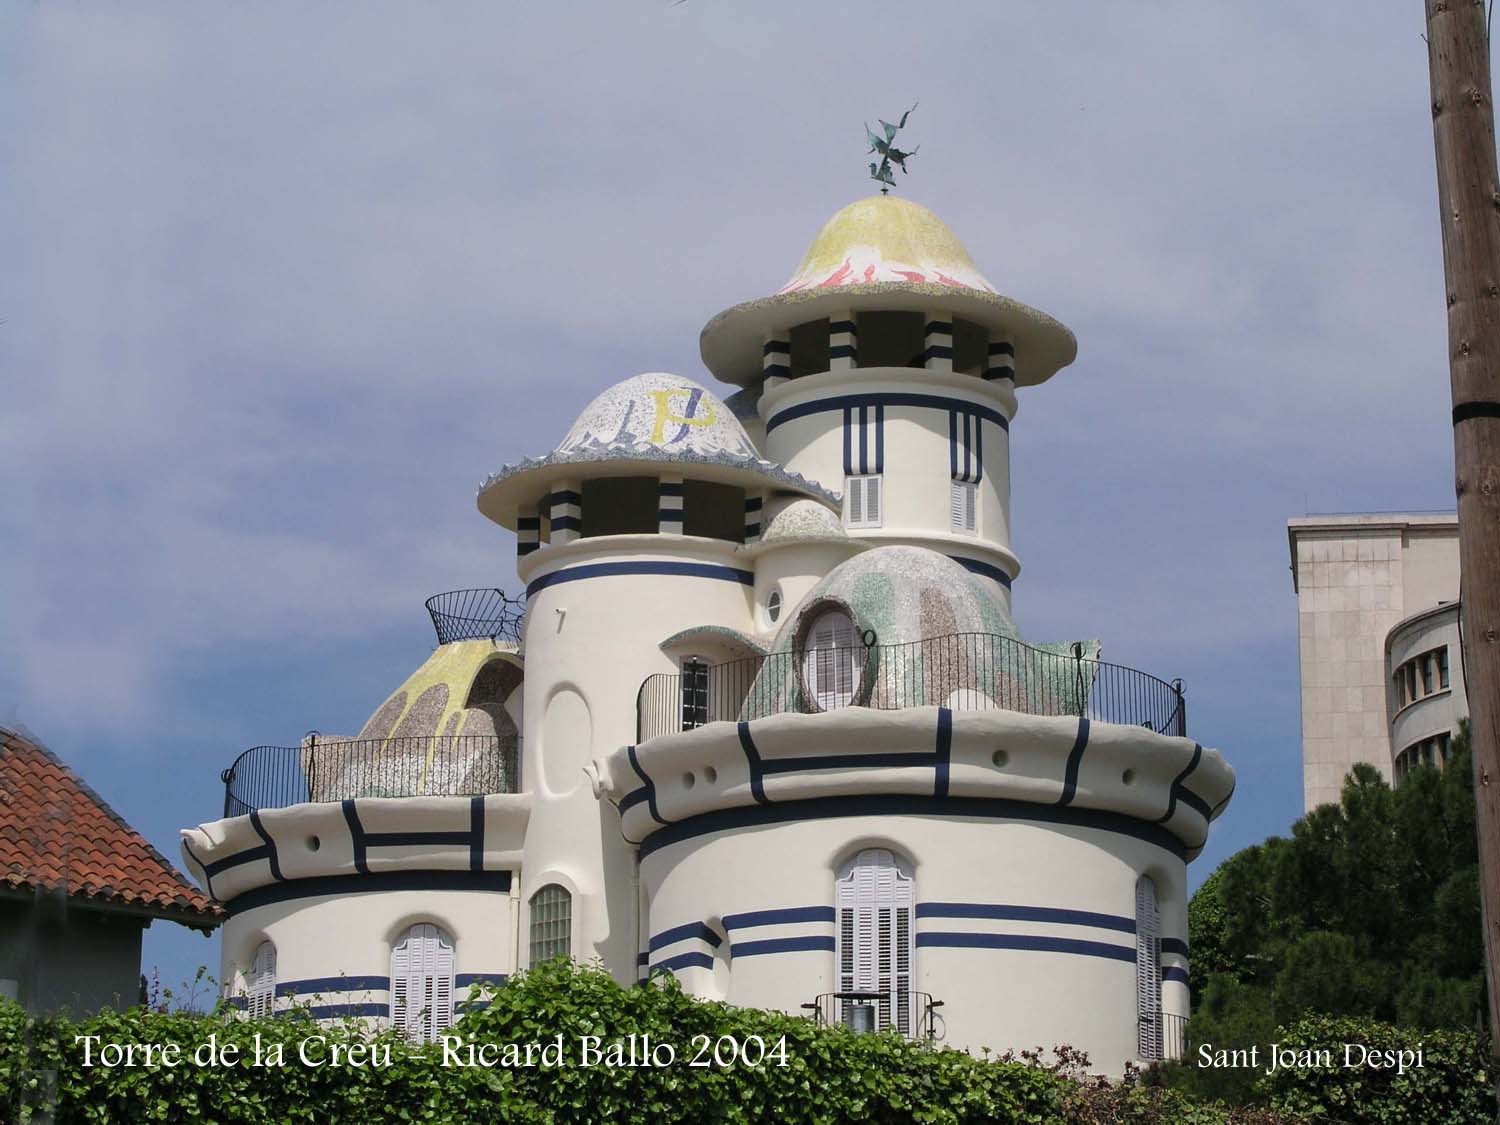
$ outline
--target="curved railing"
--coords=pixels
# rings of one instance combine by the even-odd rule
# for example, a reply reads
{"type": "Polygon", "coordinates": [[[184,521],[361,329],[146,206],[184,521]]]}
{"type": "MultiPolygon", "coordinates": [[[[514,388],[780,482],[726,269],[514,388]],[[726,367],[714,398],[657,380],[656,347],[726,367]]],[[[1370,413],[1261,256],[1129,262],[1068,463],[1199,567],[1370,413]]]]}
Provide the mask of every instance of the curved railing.
{"type": "Polygon", "coordinates": [[[498,588],[452,590],[426,599],[425,605],[431,617],[440,645],[462,640],[481,639],[503,640],[515,644],[520,643],[525,607],[524,599],[510,597],[498,588]]]}
{"type": "Polygon", "coordinates": [[[852,990],[819,994],[812,1002],[800,1005],[820,1027],[842,1025],[861,1032],[895,1030],[909,1039],[939,1039],[939,1010],[945,1002],[935,1001],[929,993],[898,988],[874,990],[852,990]]]}
{"type": "Polygon", "coordinates": [[[1083,716],[1092,720],[1146,727],[1160,734],[1186,735],[1185,702],[1180,679],[1169,683],[1147,673],[1088,657],[1080,644],[1065,653],[1040,649],[1010,637],[978,633],[960,633],[898,644],[820,650],[805,654],[778,652],[717,665],[684,664],[681,674],[655,674],[644,680],[637,697],[637,742],[717,721],[755,719],[769,714],[825,711],[853,705],[889,710],[922,706],[945,706],[954,710],[1006,710],[1045,716],[1083,716]]]}
{"type": "Polygon", "coordinates": [[[360,739],[326,738],[313,734],[300,746],[259,746],[246,750],[220,775],[225,785],[224,817],[307,802],[332,802],[351,798],[386,796],[467,796],[518,792],[518,740],[489,735],[470,735],[360,739]]]}

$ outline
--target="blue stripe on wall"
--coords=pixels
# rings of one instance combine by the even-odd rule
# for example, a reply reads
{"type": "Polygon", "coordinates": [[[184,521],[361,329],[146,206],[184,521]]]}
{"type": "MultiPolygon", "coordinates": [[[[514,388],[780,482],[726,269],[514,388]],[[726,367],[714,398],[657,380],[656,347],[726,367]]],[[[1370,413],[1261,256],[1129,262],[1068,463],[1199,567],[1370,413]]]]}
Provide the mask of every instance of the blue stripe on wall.
{"type": "Polygon", "coordinates": [[[629,562],[586,564],[557,571],[541,576],[528,584],[526,592],[528,599],[543,589],[564,583],[598,577],[649,575],[704,578],[736,582],[745,585],[754,585],[754,572],[712,564],[660,561],[629,562]]]}
{"type": "Polygon", "coordinates": [[[1136,959],[1135,948],[1108,943],[1046,936],[952,932],[919,932],[915,938],[917,948],[978,948],[1052,952],[1104,958],[1134,963],[1136,959]]]}
{"type": "Polygon", "coordinates": [[[419,870],[386,872],[366,875],[326,876],[294,879],[249,890],[225,904],[229,914],[234,915],[265,905],[307,897],[405,890],[420,891],[451,890],[505,892],[510,890],[511,874],[509,870],[480,872],[444,870],[419,870]]]}
{"type": "Polygon", "coordinates": [[[696,922],[672,927],[649,938],[648,949],[653,952],[659,948],[688,939],[702,941],[716,948],[721,944],[723,939],[714,930],[704,923],[696,922]]]}
{"type": "Polygon", "coordinates": [[[306,1009],[309,1015],[316,1019],[327,1019],[351,1017],[381,1017],[389,1015],[389,1003],[335,1003],[337,1004],[313,1005],[306,1009]]]}
{"type": "Polygon", "coordinates": [[[1167,966],[1162,969],[1162,981],[1174,981],[1185,985],[1189,983],[1188,972],[1184,968],[1173,966],[1167,966]]]}
{"type": "Polygon", "coordinates": [[[1163,953],[1172,953],[1187,957],[1189,949],[1188,943],[1183,939],[1164,937],[1161,940],[1161,949],[1163,953]]]}
{"type": "Polygon", "coordinates": [[[504,985],[509,977],[504,973],[464,973],[455,975],[455,988],[471,987],[482,984],[490,984],[498,987],[504,985]]]}
{"type": "Polygon", "coordinates": [[[788,407],[769,419],[766,426],[768,432],[781,425],[796,419],[822,413],[850,409],[861,406],[908,406],[944,410],[963,410],[970,411],[1008,431],[1008,421],[1003,414],[991,408],[962,399],[939,395],[902,392],[871,392],[869,393],[834,396],[788,407]]]}
{"type": "Polygon", "coordinates": [[[1186,847],[1166,829],[1120,814],[1105,811],[1037,804],[1013,799],[960,797],[939,798],[903,795],[861,795],[812,799],[729,808],[701,814],[657,830],[639,844],[641,859],[672,844],[716,832],[800,820],[811,821],[853,816],[952,816],[1078,826],[1124,835],[1160,847],[1179,860],[1186,858],[1186,847]]]}
{"type": "Polygon", "coordinates": [[[1012,587],[1012,580],[1009,574],[1001,568],[976,560],[962,556],[950,555],[949,558],[970,572],[996,581],[1008,589],[1012,587]]]}
{"type": "Polygon", "coordinates": [[[805,951],[823,951],[832,952],[834,948],[834,939],[832,935],[801,935],[799,936],[756,940],[731,943],[730,953],[732,958],[805,951]]]}
{"type": "Polygon", "coordinates": [[[812,922],[825,922],[832,923],[835,919],[835,912],[832,906],[815,905],[811,906],[769,909],[725,915],[723,921],[726,930],[731,930],[769,925],[790,924],[812,922]]]}
{"type": "Polygon", "coordinates": [[[336,976],[280,982],[275,987],[276,997],[358,991],[389,991],[390,979],[385,976],[336,976]]]}
{"type": "Polygon", "coordinates": [[[673,956],[654,963],[650,965],[650,972],[672,971],[689,967],[713,968],[713,957],[705,953],[694,951],[673,956]]]}
{"type": "Polygon", "coordinates": [[[1082,759],[1087,746],[1089,734],[1089,719],[1080,715],[1078,722],[1078,729],[1065,765],[1065,774],[1063,790],[1056,804],[1063,806],[1070,805],[1076,793],[1077,781],[1082,759]]]}
{"type": "Polygon", "coordinates": [[[1136,928],[1134,918],[1073,909],[1006,904],[939,902],[923,902],[916,904],[915,918],[974,918],[1045,922],[1105,928],[1133,934],[1136,928]]]}

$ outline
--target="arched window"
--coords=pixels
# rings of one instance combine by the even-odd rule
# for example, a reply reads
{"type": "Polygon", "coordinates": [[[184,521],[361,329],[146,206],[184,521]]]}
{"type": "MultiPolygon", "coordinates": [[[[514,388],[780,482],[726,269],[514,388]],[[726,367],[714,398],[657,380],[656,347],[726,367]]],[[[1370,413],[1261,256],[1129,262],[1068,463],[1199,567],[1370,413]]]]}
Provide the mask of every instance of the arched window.
{"type": "Polygon", "coordinates": [[[267,1018],[273,1014],[276,979],[276,950],[273,943],[266,941],[257,946],[246,981],[246,1012],[252,1018],[267,1018]]]}
{"type": "Polygon", "coordinates": [[[803,644],[803,673],[808,695],[822,711],[847,706],[857,695],[865,655],[853,623],[848,614],[841,610],[829,609],[819,614],[806,629],[803,644]]]}
{"type": "Polygon", "coordinates": [[[914,976],[914,880],[908,866],[886,849],[868,849],[860,852],[840,869],[835,891],[837,922],[835,956],[837,977],[838,1007],[840,1022],[854,1024],[865,1015],[856,1009],[873,1008],[874,1029],[894,1027],[906,1035],[913,1034],[914,1006],[912,991],[914,976]]]}
{"type": "Polygon", "coordinates": [[[1163,1024],[1161,1004],[1161,960],[1160,915],[1155,884],[1151,877],[1142,875],[1136,883],[1136,978],[1138,1021],[1138,1053],[1144,1061],[1157,1061],[1163,1058],[1163,1024]]]}
{"type": "Polygon", "coordinates": [[[453,1021],[454,945],[447,935],[435,925],[423,923],[410,927],[391,951],[390,1024],[408,1039],[421,1042],[434,1042],[440,1033],[451,1027],[453,1021]]]}
{"type": "Polygon", "coordinates": [[[571,893],[560,884],[548,884],[539,889],[530,899],[530,962],[533,966],[556,956],[571,956],[571,893]]]}

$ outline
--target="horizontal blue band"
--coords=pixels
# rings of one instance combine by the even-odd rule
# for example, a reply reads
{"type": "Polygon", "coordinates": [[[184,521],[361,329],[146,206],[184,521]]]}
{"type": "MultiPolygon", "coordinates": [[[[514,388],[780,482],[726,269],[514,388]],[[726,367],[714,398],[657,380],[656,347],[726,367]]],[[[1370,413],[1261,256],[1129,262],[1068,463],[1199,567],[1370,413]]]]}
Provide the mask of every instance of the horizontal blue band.
{"type": "Polygon", "coordinates": [[[454,983],[456,988],[472,987],[476,985],[489,983],[498,986],[504,985],[509,977],[504,973],[465,973],[456,975],[454,983]]]}
{"type": "Polygon", "coordinates": [[[688,939],[702,941],[716,948],[721,944],[723,939],[714,930],[704,923],[696,922],[673,927],[651,937],[648,944],[649,950],[653,952],[659,948],[688,939]]]}
{"type": "Polygon", "coordinates": [[[659,497],[684,497],[685,486],[683,482],[676,482],[658,481],[657,493],[659,497]]]}
{"type": "Polygon", "coordinates": [[[549,502],[552,506],[568,504],[581,505],[581,493],[571,490],[561,490],[550,493],[549,502]]]}
{"type": "Polygon", "coordinates": [[[927,335],[939,334],[952,335],[953,329],[953,323],[950,321],[929,321],[924,324],[924,334],[927,335]]]}
{"type": "Polygon", "coordinates": [[[763,506],[763,497],[747,497],[744,502],[744,508],[747,513],[760,511],[763,506]]]}
{"type": "Polygon", "coordinates": [[[392,891],[438,891],[447,890],[509,892],[511,883],[510,870],[494,871],[419,870],[292,879],[246,891],[224,904],[228,913],[233,915],[262,906],[301,898],[392,891]]]}
{"type": "Polygon", "coordinates": [[[715,961],[712,956],[705,953],[694,951],[673,956],[654,963],[650,965],[650,972],[673,971],[683,968],[694,967],[712,969],[715,961]]]}
{"type": "Polygon", "coordinates": [[[866,392],[868,393],[831,396],[785,408],[767,421],[766,428],[768,432],[785,423],[800,418],[822,413],[866,406],[909,406],[947,411],[957,410],[974,414],[1007,430],[1010,424],[1003,414],[989,407],[963,399],[933,394],[902,392],[866,392]]]}
{"type": "Polygon", "coordinates": [[[763,355],[780,354],[790,354],[790,341],[785,339],[774,339],[766,342],[763,346],[763,355]]]}
{"type": "Polygon", "coordinates": [[[830,906],[815,905],[801,907],[779,908],[725,915],[722,920],[726,930],[731,930],[769,925],[789,924],[811,922],[835,922],[835,909],[830,906]]]}
{"type": "Polygon", "coordinates": [[[518,556],[525,556],[539,549],[541,544],[537,542],[518,542],[517,547],[517,552],[518,556]]]}
{"type": "Polygon", "coordinates": [[[847,345],[836,345],[829,348],[829,359],[856,359],[856,351],[855,347],[847,345]]]}
{"type": "Polygon", "coordinates": [[[1046,936],[955,932],[918,932],[915,941],[918,948],[980,948],[1051,952],[1098,957],[1134,963],[1137,957],[1134,948],[1107,943],[1046,936]]]}
{"type": "Polygon", "coordinates": [[[962,556],[950,555],[950,559],[972,573],[994,580],[1008,589],[1012,587],[1012,578],[1006,571],[990,564],[962,556]]]}
{"type": "Polygon", "coordinates": [[[636,562],[603,563],[575,566],[544,575],[527,584],[527,598],[546,588],[563,583],[598,577],[650,575],[684,577],[697,577],[737,582],[748,586],[754,584],[754,573],[721,565],[663,561],[636,562]]]}
{"type": "Polygon", "coordinates": [[[762,773],[769,774],[844,768],[870,768],[929,767],[935,765],[936,759],[934,752],[890,752],[881,753],[811,756],[782,759],[765,758],[762,762],[762,773]]]}
{"type": "Polygon", "coordinates": [[[992,357],[997,355],[1014,356],[1014,347],[1012,343],[1007,341],[992,341],[988,347],[988,355],[992,357]]]}
{"type": "Polygon", "coordinates": [[[658,510],[658,518],[659,524],[674,524],[681,525],[684,521],[684,509],[680,508],[674,509],[664,509],[658,510]]]}
{"type": "Polygon", "coordinates": [[[642,860],[666,846],[717,832],[775,823],[822,820],[854,816],[907,816],[968,817],[1084,827],[1123,835],[1160,847],[1179,860],[1186,858],[1186,847],[1173,833],[1123,814],[1071,806],[1042,805],[1016,799],[884,794],[829,797],[739,806],[705,813],[660,827],[638,845],[642,860]]]}
{"type": "Polygon", "coordinates": [[[202,865],[205,873],[210,878],[225,870],[262,859],[270,859],[273,852],[271,845],[263,844],[202,865]]]}
{"type": "Polygon", "coordinates": [[[832,952],[834,948],[834,938],[830,935],[801,935],[799,936],[756,940],[732,943],[730,950],[731,958],[738,958],[761,955],[806,951],[821,951],[832,952]]]}
{"type": "Polygon", "coordinates": [[[518,517],[516,522],[518,531],[539,531],[541,521],[539,516],[525,516],[518,517]]]}
{"type": "Polygon", "coordinates": [[[352,1017],[383,1017],[390,1014],[389,1003],[336,1003],[338,1004],[315,1005],[309,1006],[306,1010],[309,1015],[317,1019],[326,1019],[352,1017]]]}
{"type": "Polygon", "coordinates": [[[854,334],[857,330],[856,323],[850,320],[841,320],[839,321],[830,321],[829,328],[830,335],[842,333],[854,334]]]}
{"type": "Polygon", "coordinates": [[[746,539],[750,539],[758,537],[761,532],[761,523],[757,523],[745,524],[744,533],[746,539]]]}
{"type": "Polygon", "coordinates": [[[332,977],[314,978],[277,983],[274,994],[279,997],[354,991],[388,991],[390,986],[389,978],[385,976],[332,977]]]}
{"type": "Polygon", "coordinates": [[[1048,922],[1104,928],[1133,934],[1136,929],[1134,918],[1080,910],[1007,904],[994,904],[939,902],[923,902],[916,905],[915,918],[976,918],[1048,922]]]}
{"type": "Polygon", "coordinates": [[[1190,983],[1187,970],[1177,966],[1167,966],[1162,968],[1162,980],[1186,984],[1190,983]]]}
{"type": "Polygon", "coordinates": [[[1162,937],[1160,944],[1162,952],[1176,954],[1186,957],[1189,950],[1188,943],[1184,940],[1178,938],[1162,937]]]}
{"type": "Polygon", "coordinates": [[[551,527],[553,531],[581,530],[581,521],[578,517],[563,515],[558,515],[551,518],[551,527]]]}
{"type": "Polygon", "coordinates": [[[924,361],[937,358],[953,359],[953,348],[949,346],[937,345],[933,345],[924,349],[923,356],[924,361]]]}

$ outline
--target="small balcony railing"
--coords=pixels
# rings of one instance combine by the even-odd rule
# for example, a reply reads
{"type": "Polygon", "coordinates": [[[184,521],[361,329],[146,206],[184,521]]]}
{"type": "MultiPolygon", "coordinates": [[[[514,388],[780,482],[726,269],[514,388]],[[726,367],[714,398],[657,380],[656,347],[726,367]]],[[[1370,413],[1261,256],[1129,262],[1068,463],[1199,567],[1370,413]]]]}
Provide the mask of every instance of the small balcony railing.
{"type": "Polygon", "coordinates": [[[1139,1020],[1139,1049],[1142,1058],[1148,1062],[1179,1061],[1186,1057],[1188,1046],[1186,1031],[1189,1016],[1170,1013],[1160,1013],[1152,1017],[1139,1020]]]}
{"type": "Polygon", "coordinates": [[[1181,680],[1167,682],[1145,672],[1087,657],[1079,644],[1068,653],[1040,649],[1006,636],[964,632],[898,644],[815,650],[807,653],[778,652],[715,665],[684,663],[682,673],[647,676],[638,693],[637,742],[722,720],[745,720],[776,713],[825,711],[849,705],[891,710],[919,706],[944,706],[956,710],[1005,710],[1044,716],[1083,716],[1096,721],[1142,726],[1161,734],[1186,735],[1185,702],[1181,680]]]}
{"type": "Polygon", "coordinates": [[[220,776],[225,785],[224,817],[307,802],[333,802],[351,798],[394,796],[468,796],[518,792],[519,740],[489,735],[470,735],[360,739],[333,738],[310,734],[301,746],[257,746],[243,752],[220,776]]]}
{"type": "Polygon", "coordinates": [[[489,639],[519,644],[524,623],[525,599],[511,597],[498,588],[453,590],[432,596],[425,603],[441,645],[462,640],[489,639]]]}
{"type": "Polygon", "coordinates": [[[856,990],[825,993],[801,1006],[819,1026],[843,1025],[860,1032],[896,1030],[909,1039],[940,1039],[938,1010],[944,1005],[925,992],[900,989],[871,990],[856,990]]]}

